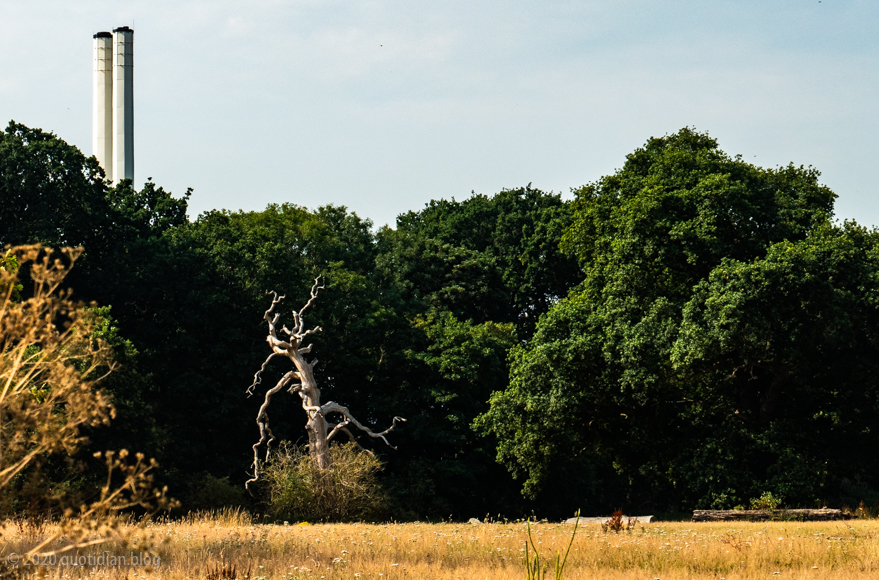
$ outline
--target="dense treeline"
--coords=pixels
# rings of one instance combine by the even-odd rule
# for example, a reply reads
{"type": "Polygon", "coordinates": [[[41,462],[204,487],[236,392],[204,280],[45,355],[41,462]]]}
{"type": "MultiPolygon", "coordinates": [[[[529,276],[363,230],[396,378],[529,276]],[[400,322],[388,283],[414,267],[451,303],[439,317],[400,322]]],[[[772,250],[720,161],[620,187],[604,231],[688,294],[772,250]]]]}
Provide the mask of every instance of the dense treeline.
{"type": "MultiPolygon", "coordinates": [[[[865,457],[876,442],[879,399],[879,234],[851,224],[832,224],[833,193],[819,184],[816,170],[793,167],[765,170],[724,154],[710,137],[688,130],[646,143],[617,173],[577,190],[573,203],[529,187],[458,201],[433,201],[421,211],[400,215],[395,228],[378,228],[342,207],[306,208],[291,204],[273,205],[261,212],[209,211],[189,221],[186,202],[150,182],[138,191],[128,181],[111,188],[94,160],[50,134],[12,123],[0,137],[0,244],[39,243],[86,248],[69,281],[79,298],[97,303],[123,368],[104,383],[119,408],[114,426],[92,435],[96,447],[136,448],[160,459],[163,479],[188,509],[252,502],[243,492],[260,397],[246,398],[245,390],[265,356],[263,314],[267,289],[285,293],[291,308],[303,303],[315,276],[327,282],[310,320],[324,329],[313,341],[323,397],[347,405],[368,425],[387,425],[396,414],[409,420],[394,436],[398,451],[378,448],[395,518],[538,514],[550,517],[623,505],[654,510],[735,506],[768,490],[795,504],[873,500],[879,472],[865,457]]],[[[293,443],[305,437],[298,397],[273,402],[273,430],[293,443]]]]}
{"type": "Polygon", "coordinates": [[[493,395],[491,409],[479,423],[500,439],[499,455],[512,470],[526,475],[525,491],[535,495],[560,467],[581,471],[594,501],[661,506],[732,508],[769,491],[792,505],[876,500],[877,467],[864,459],[877,444],[879,373],[879,234],[851,224],[831,225],[834,193],[819,185],[815,169],[790,166],[768,171],[726,156],[708,136],[685,130],[666,138],[654,139],[629,156],[623,169],[577,191],[572,224],[562,238],[565,251],[577,257],[586,274],[584,282],[541,320],[533,340],[512,350],[510,384],[506,391],[493,395]]]}

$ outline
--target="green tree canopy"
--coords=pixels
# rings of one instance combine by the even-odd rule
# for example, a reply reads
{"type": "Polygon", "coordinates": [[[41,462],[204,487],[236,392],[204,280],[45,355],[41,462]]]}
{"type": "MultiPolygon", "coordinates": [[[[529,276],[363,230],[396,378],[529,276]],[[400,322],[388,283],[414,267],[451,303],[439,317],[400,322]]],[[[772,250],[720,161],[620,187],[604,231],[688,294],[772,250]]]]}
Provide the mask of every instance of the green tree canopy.
{"type": "Polygon", "coordinates": [[[504,388],[508,378],[507,351],[514,343],[529,338],[538,317],[582,278],[575,260],[561,254],[558,248],[562,232],[570,221],[569,205],[558,196],[528,187],[500,192],[495,196],[475,195],[463,201],[434,200],[421,211],[400,215],[395,230],[385,228],[378,233],[377,273],[384,299],[396,315],[396,326],[389,336],[386,364],[396,372],[386,379],[398,387],[394,407],[412,409],[397,463],[388,469],[404,506],[419,506],[414,515],[440,517],[525,512],[527,507],[505,471],[493,462],[495,440],[479,438],[470,425],[475,417],[486,410],[490,392],[504,388]]]}
{"type": "Polygon", "coordinates": [[[397,230],[386,229],[379,233],[379,269],[403,291],[406,301],[415,309],[433,308],[448,309],[463,319],[515,323],[521,339],[529,338],[539,317],[583,277],[575,260],[560,253],[559,241],[571,218],[570,205],[556,195],[529,187],[503,191],[493,196],[477,194],[463,201],[434,200],[419,212],[409,212],[398,217],[397,230]]]}
{"type": "Polygon", "coordinates": [[[102,170],[94,158],[87,158],[76,148],[69,145],[52,134],[29,128],[11,121],[4,132],[0,133],[0,246],[10,244],[41,243],[59,247],[96,246],[105,244],[101,236],[106,227],[112,223],[111,210],[105,196],[106,187],[102,170]]]}
{"type": "MultiPolygon", "coordinates": [[[[309,321],[324,327],[314,340],[318,380],[327,397],[353,408],[370,425],[388,424],[396,413],[410,420],[397,436],[398,451],[378,450],[396,516],[460,517],[537,512],[547,516],[569,515],[575,508],[732,506],[769,491],[791,502],[879,500],[879,472],[861,458],[875,447],[877,400],[877,232],[831,221],[834,193],[819,184],[817,170],[800,166],[764,169],[725,154],[709,136],[689,129],[647,142],[615,173],[577,190],[575,202],[528,187],[460,200],[439,200],[399,217],[395,228],[379,229],[342,207],[305,208],[290,202],[255,212],[210,211],[190,221],[186,214],[188,192],[178,199],[149,180],[139,191],[127,180],[109,187],[97,162],[51,134],[12,123],[0,137],[0,244],[83,245],[85,252],[67,280],[82,300],[97,302],[95,331],[109,343],[122,367],[104,383],[120,414],[110,429],[94,433],[97,444],[129,441],[163,461],[162,477],[177,490],[189,489],[191,506],[211,507],[201,489],[237,502],[249,463],[257,398],[245,399],[244,390],[264,357],[265,290],[287,294],[290,303],[302,303],[316,275],[327,284],[309,321]]],[[[278,400],[274,433],[293,442],[303,436],[296,400],[278,400]]],[[[283,369],[269,365],[266,382],[283,369]]]]}
{"type": "MultiPolygon", "coordinates": [[[[572,225],[564,234],[563,249],[577,257],[587,276],[581,286],[540,320],[533,340],[512,350],[510,387],[493,395],[490,410],[478,419],[479,428],[499,438],[498,457],[516,475],[525,476],[524,493],[535,496],[568,468],[591,474],[594,481],[583,483],[584,500],[604,506],[623,501],[661,508],[734,505],[769,489],[800,503],[830,496],[842,477],[868,477],[859,466],[828,474],[831,448],[812,440],[821,436],[814,417],[850,401],[849,411],[859,417],[875,413],[876,384],[862,382],[878,354],[870,325],[876,306],[865,289],[875,267],[875,234],[852,226],[839,229],[829,224],[834,194],[819,184],[817,170],[791,166],[766,170],[727,156],[709,136],[686,128],[675,135],[653,139],[629,156],[621,171],[577,190],[572,225]],[[838,375],[831,389],[818,375],[838,366],[845,359],[847,380],[838,375]]],[[[858,446],[868,443],[863,425],[837,429],[858,446]]]]}

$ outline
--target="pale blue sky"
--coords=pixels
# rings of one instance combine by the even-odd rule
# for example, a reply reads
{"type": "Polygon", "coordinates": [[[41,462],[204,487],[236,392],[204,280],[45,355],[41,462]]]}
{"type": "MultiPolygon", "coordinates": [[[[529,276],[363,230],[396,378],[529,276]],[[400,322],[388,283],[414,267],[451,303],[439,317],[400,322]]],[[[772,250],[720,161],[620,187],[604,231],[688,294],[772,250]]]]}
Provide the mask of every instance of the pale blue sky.
{"type": "Polygon", "coordinates": [[[838,195],[837,216],[879,225],[875,172],[879,123],[879,3],[875,0],[720,0],[484,1],[434,0],[429,2],[330,0],[3,0],[0,11],[0,118],[50,130],[91,155],[91,35],[126,24],[135,28],[135,131],[136,179],[141,184],[148,176],[178,194],[193,186],[190,216],[212,208],[261,209],[273,201],[306,205],[343,204],[381,225],[433,198],[466,198],[472,190],[486,194],[527,184],[563,193],[621,167],[625,155],[649,138],[690,126],[710,132],[727,152],[764,166],[793,163],[815,166],[838,195]]]}

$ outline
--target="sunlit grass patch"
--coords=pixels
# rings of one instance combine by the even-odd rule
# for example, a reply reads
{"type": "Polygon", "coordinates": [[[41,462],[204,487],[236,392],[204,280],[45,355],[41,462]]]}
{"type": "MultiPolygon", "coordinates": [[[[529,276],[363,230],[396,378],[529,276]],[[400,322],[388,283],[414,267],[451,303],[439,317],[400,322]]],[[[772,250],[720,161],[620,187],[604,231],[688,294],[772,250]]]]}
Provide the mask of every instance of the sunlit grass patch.
{"type": "MultiPolygon", "coordinates": [[[[51,578],[82,578],[87,577],[130,578],[206,579],[220,570],[236,570],[238,580],[249,570],[253,579],[466,579],[526,579],[525,559],[526,523],[498,523],[478,525],[445,523],[364,524],[260,525],[243,512],[227,511],[216,515],[200,514],[179,521],[150,524],[168,539],[160,552],[161,564],[153,569],[85,566],[80,568],[47,567],[40,571],[51,578]]],[[[564,572],[564,579],[659,579],[663,580],[789,578],[806,580],[879,578],[879,520],[857,520],[849,522],[691,523],[662,523],[638,525],[631,531],[603,532],[598,524],[581,525],[574,539],[564,572]]],[[[531,523],[534,546],[546,560],[554,560],[556,552],[564,552],[571,537],[572,525],[531,523]]],[[[3,555],[24,551],[26,541],[11,521],[2,528],[3,555]]],[[[94,551],[108,550],[126,553],[132,548],[96,547],[94,551]]]]}

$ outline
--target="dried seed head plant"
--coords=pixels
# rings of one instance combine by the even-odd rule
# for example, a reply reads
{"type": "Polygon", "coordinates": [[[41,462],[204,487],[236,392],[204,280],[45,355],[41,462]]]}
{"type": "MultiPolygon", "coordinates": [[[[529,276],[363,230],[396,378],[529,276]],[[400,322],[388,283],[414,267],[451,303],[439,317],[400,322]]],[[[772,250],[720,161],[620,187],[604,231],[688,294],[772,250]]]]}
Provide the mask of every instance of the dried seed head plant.
{"type": "MultiPolygon", "coordinates": [[[[72,457],[87,441],[81,429],[109,424],[115,413],[110,397],[99,388],[99,381],[115,368],[110,346],[94,336],[95,315],[82,304],[72,300],[70,291],[60,286],[82,249],[67,248],[57,251],[33,245],[7,248],[0,262],[0,491],[7,491],[17,475],[38,468],[43,458],[54,455],[72,457]]],[[[153,482],[154,461],[122,451],[94,454],[106,462],[107,478],[93,502],[77,506],[60,506],[63,516],[29,551],[33,553],[60,552],[114,540],[125,544],[138,530],[140,548],[145,549],[143,531],[127,524],[122,512],[137,506],[150,513],[173,506],[164,489],[156,489],[153,482]]],[[[47,501],[58,502],[59,497],[46,497],[47,501]]]]}

